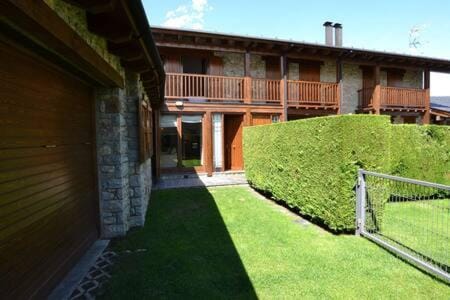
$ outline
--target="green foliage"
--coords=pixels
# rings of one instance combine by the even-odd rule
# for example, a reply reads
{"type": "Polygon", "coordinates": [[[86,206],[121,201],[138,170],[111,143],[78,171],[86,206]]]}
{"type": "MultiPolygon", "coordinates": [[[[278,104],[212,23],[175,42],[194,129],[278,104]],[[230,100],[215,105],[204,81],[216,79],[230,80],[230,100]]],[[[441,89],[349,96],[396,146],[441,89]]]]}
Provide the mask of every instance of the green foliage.
{"type": "MultiPolygon", "coordinates": [[[[450,166],[450,133],[448,127],[407,125],[391,125],[387,116],[360,115],[347,115],[308,119],[270,125],[244,128],[244,159],[247,178],[254,187],[272,194],[274,198],[286,202],[289,206],[297,208],[304,214],[322,221],[332,230],[341,231],[354,229],[355,207],[355,187],[358,168],[442,183],[448,183],[450,166]]],[[[391,191],[387,190],[375,200],[380,207],[384,206],[391,191]]],[[[381,222],[382,216],[380,212],[377,218],[381,222]]]]}
{"type": "Polygon", "coordinates": [[[446,184],[450,184],[450,127],[431,125],[426,126],[408,125],[393,125],[391,129],[392,138],[391,141],[391,173],[394,175],[446,184]]]}

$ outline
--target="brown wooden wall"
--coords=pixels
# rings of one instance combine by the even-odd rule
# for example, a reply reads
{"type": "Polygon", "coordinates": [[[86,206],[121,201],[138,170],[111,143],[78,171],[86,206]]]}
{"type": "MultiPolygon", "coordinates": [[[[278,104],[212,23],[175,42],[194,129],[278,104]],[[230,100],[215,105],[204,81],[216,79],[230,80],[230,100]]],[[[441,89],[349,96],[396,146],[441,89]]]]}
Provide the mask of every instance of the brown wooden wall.
{"type": "Polygon", "coordinates": [[[9,299],[34,297],[41,298],[72,265],[79,256],[98,236],[97,223],[97,198],[94,177],[94,160],[93,149],[94,145],[92,119],[92,91],[89,87],[29,53],[12,46],[2,39],[0,45],[0,242],[0,298],[9,299]]]}

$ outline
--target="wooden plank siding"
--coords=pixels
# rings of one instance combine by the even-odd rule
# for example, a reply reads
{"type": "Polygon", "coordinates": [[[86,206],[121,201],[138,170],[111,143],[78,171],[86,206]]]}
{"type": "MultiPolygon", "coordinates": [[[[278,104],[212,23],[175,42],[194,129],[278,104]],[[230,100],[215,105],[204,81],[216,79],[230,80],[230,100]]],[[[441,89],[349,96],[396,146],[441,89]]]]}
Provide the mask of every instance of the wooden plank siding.
{"type": "Polygon", "coordinates": [[[17,298],[42,297],[71,266],[78,257],[98,236],[98,205],[94,170],[95,162],[92,117],[92,89],[84,83],[36,57],[2,40],[0,46],[0,233],[0,298],[9,299],[17,298]]]}

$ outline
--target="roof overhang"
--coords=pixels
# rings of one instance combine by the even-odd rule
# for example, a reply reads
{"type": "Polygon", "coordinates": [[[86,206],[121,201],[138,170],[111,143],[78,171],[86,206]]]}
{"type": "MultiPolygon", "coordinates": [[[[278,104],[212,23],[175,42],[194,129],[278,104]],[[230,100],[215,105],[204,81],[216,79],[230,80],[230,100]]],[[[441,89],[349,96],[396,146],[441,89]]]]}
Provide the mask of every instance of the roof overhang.
{"type": "Polygon", "coordinates": [[[429,69],[431,71],[450,73],[450,60],[441,59],[417,56],[353,48],[328,46],[321,44],[317,44],[288,40],[274,39],[218,33],[202,31],[178,29],[159,27],[153,27],[152,31],[158,47],[179,48],[219,51],[225,51],[243,53],[248,51],[256,54],[265,55],[286,55],[291,58],[316,59],[319,57],[326,57],[338,59],[363,65],[379,65],[404,68],[429,69]]]}
{"type": "MultiPolygon", "coordinates": [[[[152,35],[144,9],[140,0],[63,0],[86,11],[88,30],[97,35],[106,39],[108,51],[121,59],[121,65],[126,69],[139,74],[146,93],[153,106],[158,106],[163,104],[165,75],[162,63],[152,35]]],[[[45,54],[61,64],[74,69],[71,65],[76,66],[74,72],[80,72],[101,85],[123,87],[123,77],[108,63],[78,34],[43,1],[13,0],[6,0],[0,3],[0,24],[2,28],[10,30],[14,36],[24,35],[30,40],[29,44],[35,49],[42,49],[45,54]]]]}

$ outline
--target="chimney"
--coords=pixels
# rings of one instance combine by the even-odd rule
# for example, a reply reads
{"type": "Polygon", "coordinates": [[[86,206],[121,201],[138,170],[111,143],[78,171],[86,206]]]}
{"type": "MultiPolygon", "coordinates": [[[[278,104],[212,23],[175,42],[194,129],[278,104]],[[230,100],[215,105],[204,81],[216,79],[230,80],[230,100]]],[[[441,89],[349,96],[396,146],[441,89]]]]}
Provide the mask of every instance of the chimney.
{"type": "Polygon", "coordinates": [[[333,28],[333,23],[328,21],[323,24],[323,25],[325,28],[325,45],[329,46],[333,46],[333,31],[332,26],[333,28]]]}
{"type": "Polygon", "coordinates": [[[343,45],[342,27],[342,24],[338,23],[336,23],[334,24],[335,32],[335,46],[338,47],[342,47],[343,45]]]}

